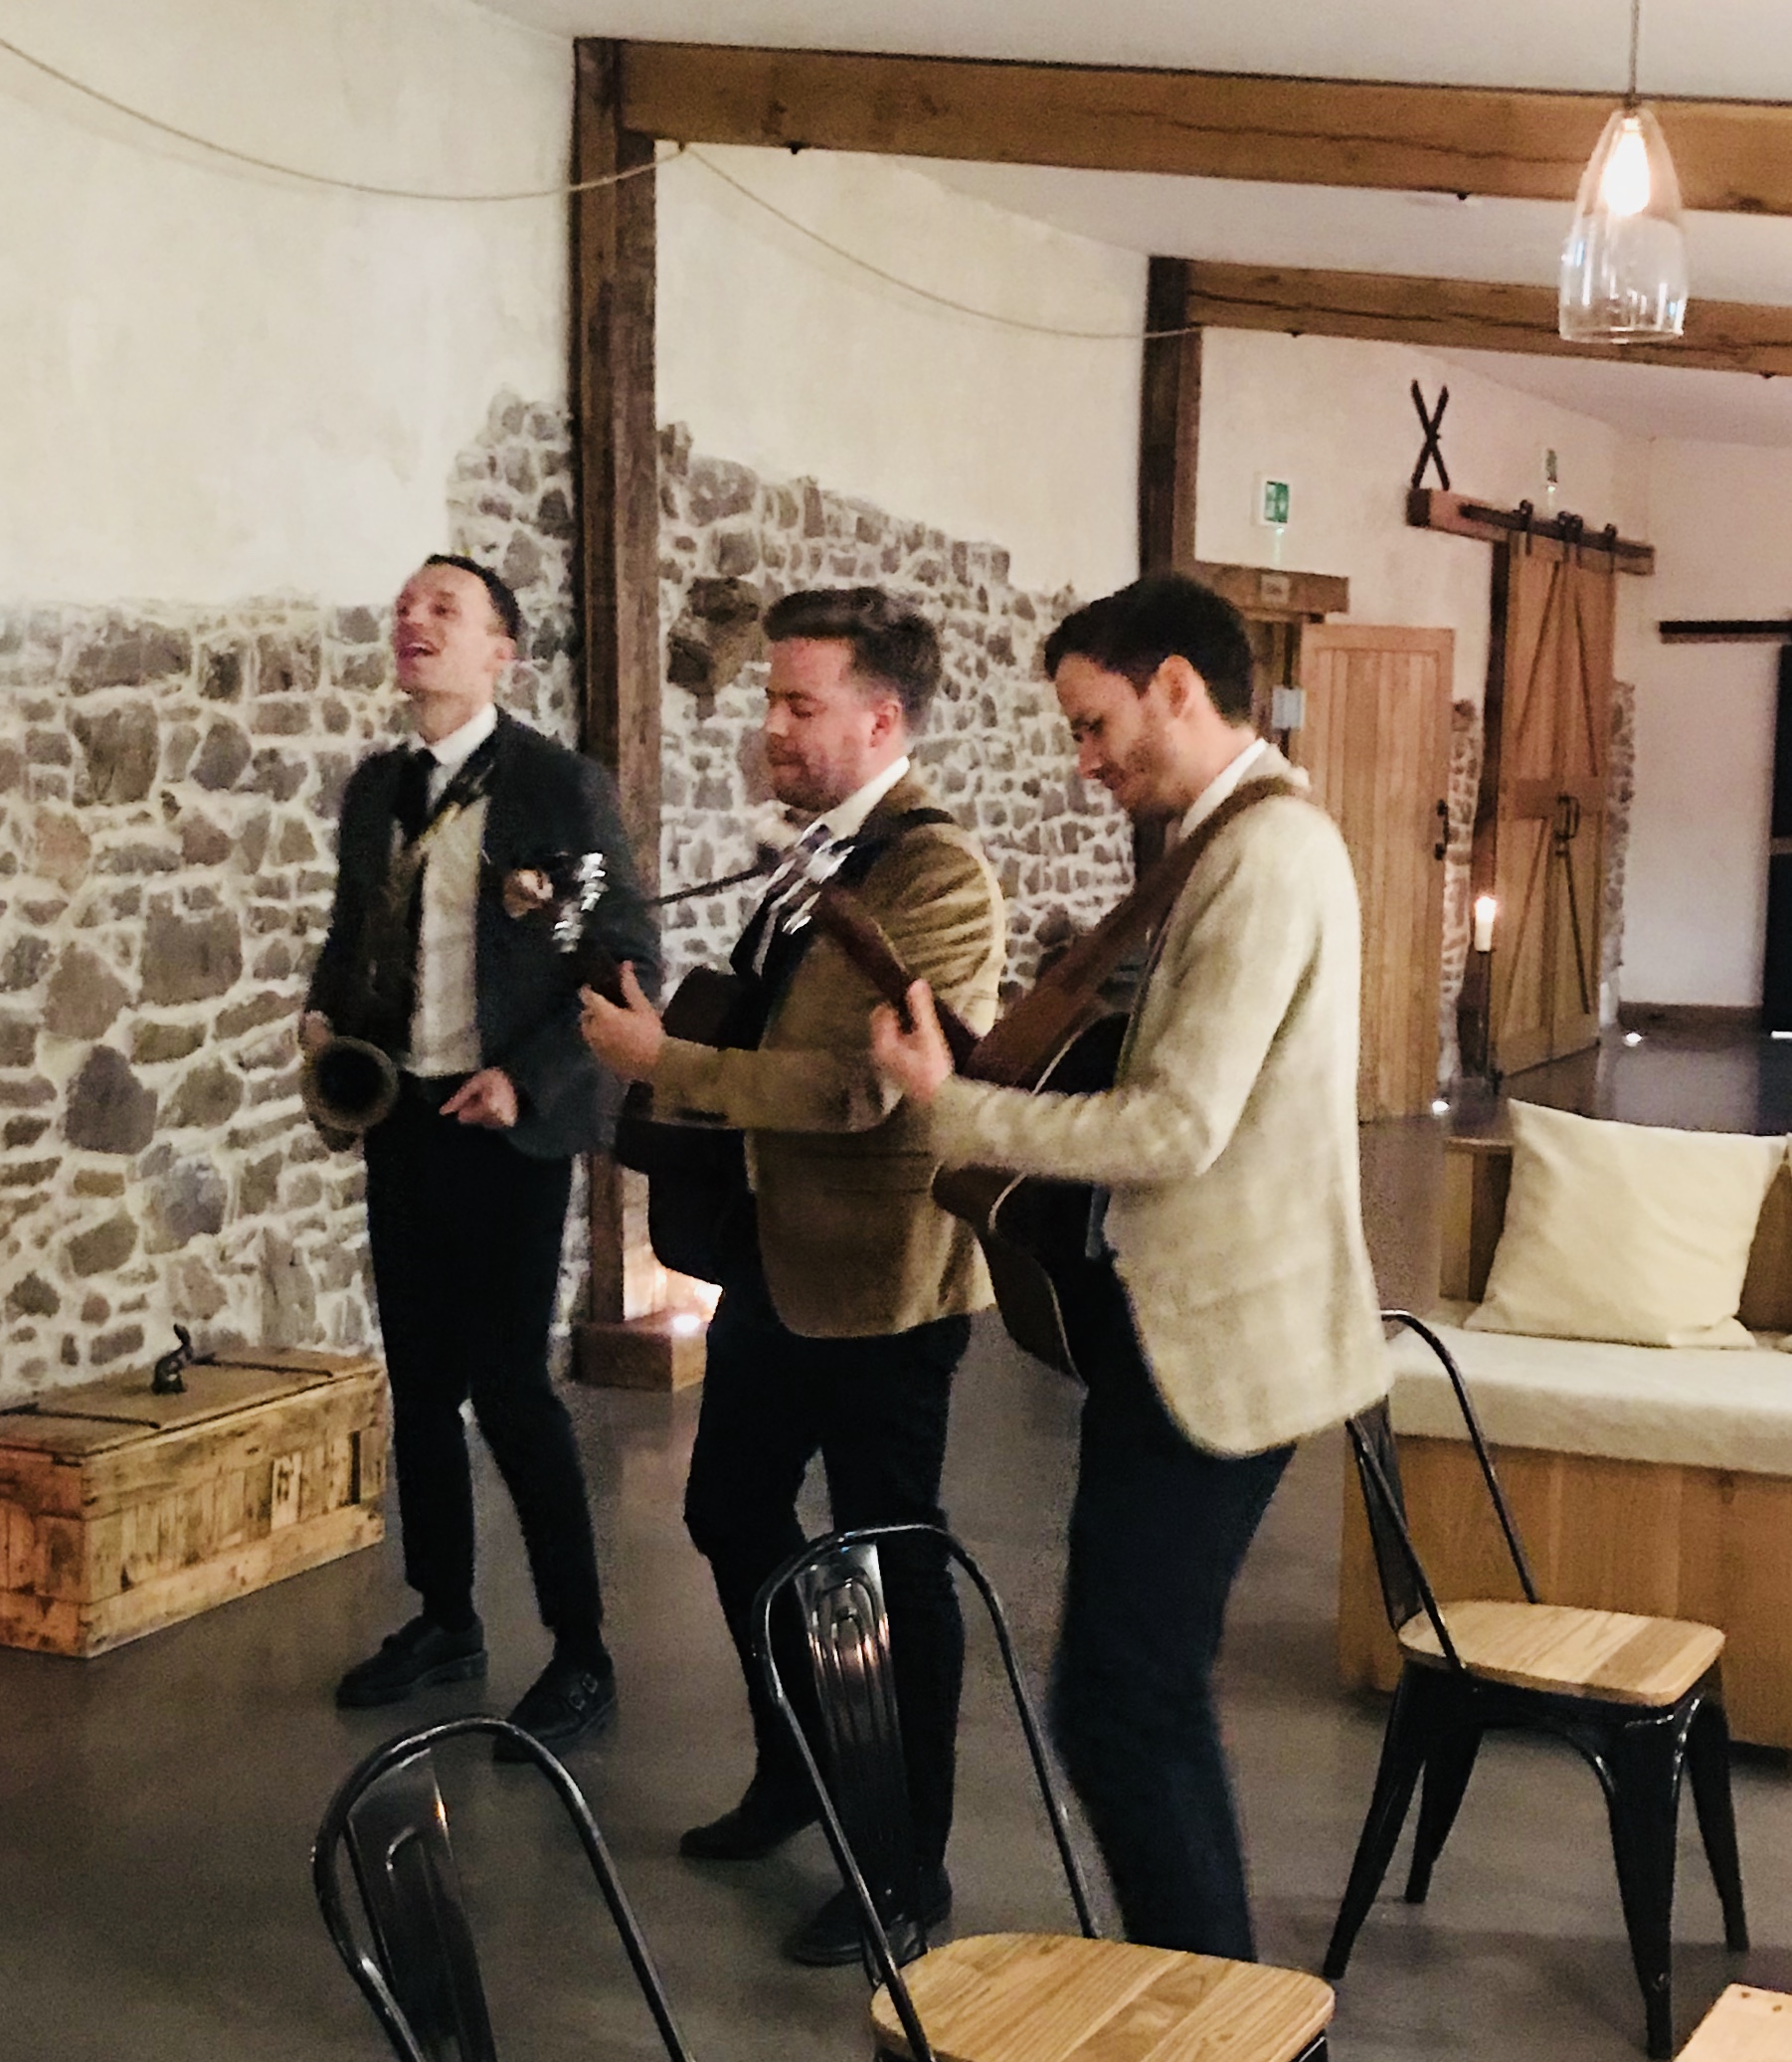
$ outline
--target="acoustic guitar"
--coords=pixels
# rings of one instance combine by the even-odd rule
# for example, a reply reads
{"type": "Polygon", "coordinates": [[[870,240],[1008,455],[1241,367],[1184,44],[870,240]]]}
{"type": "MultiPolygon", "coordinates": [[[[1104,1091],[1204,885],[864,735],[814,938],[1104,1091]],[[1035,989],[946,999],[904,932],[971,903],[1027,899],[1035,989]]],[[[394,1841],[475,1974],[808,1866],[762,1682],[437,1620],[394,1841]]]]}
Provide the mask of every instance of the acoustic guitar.
{"type": "MultiPolygon", "coordinates": [[[[1156,861],[1108,916],[1073,943],[967,1056],[954,1055],[963,1077],[1038,1092],[1089,1094],[1114,1086],[1129,1019],[1114,1012],[1106,985],[1128,957],[1143,952],[1160,929],[1207,847],[1239,815],[1262,801],[1300,793],[1290,781],[1264,780],[1237,788],[1194,831],[1156,861]]],[[[1087,1371],[1078,1367],[1063,1318],[1069,1300],[1092,1287],[1091,1274],[1111,1270],[1112,1260],[1091,1238],[1102,1191],[1091,1185],[977,1167],[940,1171],[932,1188],[938,1205],[971,1224],[980,1237],[1004,1325],[1016,1343],[1055,1370],[1087,1380],[1087,1371]]]]}

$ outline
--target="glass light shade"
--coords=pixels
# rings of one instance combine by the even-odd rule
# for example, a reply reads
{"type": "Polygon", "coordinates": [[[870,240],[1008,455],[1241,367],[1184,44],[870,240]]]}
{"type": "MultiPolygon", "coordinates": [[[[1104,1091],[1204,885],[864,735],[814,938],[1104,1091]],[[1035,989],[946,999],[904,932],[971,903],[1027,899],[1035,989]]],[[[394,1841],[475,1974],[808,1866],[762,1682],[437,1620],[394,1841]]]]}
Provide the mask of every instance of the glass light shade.
{"type": "Polygon", "coordinates": [[[1586,342],[1619,342],[1681,336],[1688,292],[1688,270],[1679,182],[1659,124],[1649,106],[1628,104],[1613,111],[1581,179],[1573,221],[1563,248],[1559,281],[1558,328],[1563,339],[1586,342]]]}

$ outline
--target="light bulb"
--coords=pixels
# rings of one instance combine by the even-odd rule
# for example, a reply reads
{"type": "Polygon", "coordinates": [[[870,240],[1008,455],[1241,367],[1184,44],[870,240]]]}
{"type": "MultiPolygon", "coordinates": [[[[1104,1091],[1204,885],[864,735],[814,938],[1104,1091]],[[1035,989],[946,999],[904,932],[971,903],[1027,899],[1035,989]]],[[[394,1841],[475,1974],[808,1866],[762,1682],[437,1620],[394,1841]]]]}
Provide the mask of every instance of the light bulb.
{"type": "Polygon", "coordinates": [[[1600,184],[1600,203],[1613,216],[1622,218],[1642,214],[1650,204],[1652,186],[1648,147],[1638,114],[1626,114],[1607,159],[1600,184]]]}

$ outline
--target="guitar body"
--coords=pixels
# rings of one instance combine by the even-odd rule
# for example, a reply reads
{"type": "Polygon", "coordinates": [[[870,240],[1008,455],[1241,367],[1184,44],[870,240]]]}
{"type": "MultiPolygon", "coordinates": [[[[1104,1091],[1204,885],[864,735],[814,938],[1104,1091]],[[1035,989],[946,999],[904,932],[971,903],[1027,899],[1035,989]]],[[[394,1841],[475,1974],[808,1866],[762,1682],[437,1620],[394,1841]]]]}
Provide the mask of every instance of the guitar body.
{"type": "MultiPolygon", "coordinates": [[[[1087,1372],[1076,1365],[1062,1317],[1065,1303],[1088,1278],[1090,1270],[1112,1264],[1088,1255],[1088,1234],[1099,1192],[1089,1184],[1015,1175],[999,1169],[943,1170],[935,1179],[932,1194],[941,1208],[971,1223],[982,1242],[1003,1324],[1016,1344],[1057,1371],[1087,1380],[1087,1372]]],[[[1073,1035],[1030,1086],[1040,1091],[1076,1094],[1096,1093],[1113,1085],[1127,1026],[1126,1017],[1103,1014],[1073,1035]]]]}
{"type": "MultiPolygon", "coordinates": [[[[629,1089],[619,1118],[614,1153],[619,1163],[648,1177],[648,1233],[655,1256],[668,1269],[717,1284],[754,1235],[742,1133],[720,1122],[656,1111],[650,1087],[638,1082],[629,1089]]],[[[668,1004],[662,1021],[669,1035],[717,1047],[743,1047],[758,1042],[745,985],[733,974],[700,967],[682,980],[668,1004]]]]}

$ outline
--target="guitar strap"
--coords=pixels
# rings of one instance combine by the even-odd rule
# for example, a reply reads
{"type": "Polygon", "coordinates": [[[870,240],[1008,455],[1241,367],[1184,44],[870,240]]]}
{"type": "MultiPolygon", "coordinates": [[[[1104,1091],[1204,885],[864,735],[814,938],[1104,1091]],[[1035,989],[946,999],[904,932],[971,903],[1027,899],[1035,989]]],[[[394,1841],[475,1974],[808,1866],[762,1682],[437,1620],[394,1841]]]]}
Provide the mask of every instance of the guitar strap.
{"type": "Polygon", "coordinates": [[[1270,799],[1302,795],[1293,782],[1276,778],[1244,782],[1189,834],[1149,867],[1130,893],[1099,923],[1074,942],[979,1043],[960,1069],[966,1077],[1002,1085],[1026,1085],[1090,1018],[1092,1001],[1115,970],[1143,947],[1149,949],[1148,972],[1167,917],[1204,853],[1226,828],[1247,810],[1270,799]]]}

